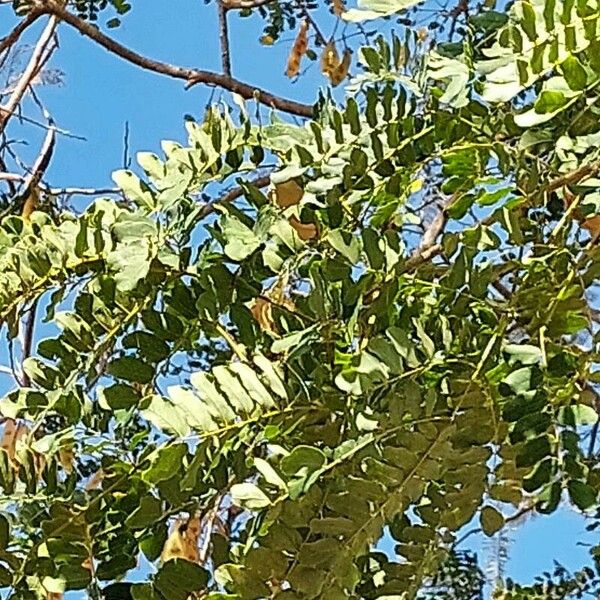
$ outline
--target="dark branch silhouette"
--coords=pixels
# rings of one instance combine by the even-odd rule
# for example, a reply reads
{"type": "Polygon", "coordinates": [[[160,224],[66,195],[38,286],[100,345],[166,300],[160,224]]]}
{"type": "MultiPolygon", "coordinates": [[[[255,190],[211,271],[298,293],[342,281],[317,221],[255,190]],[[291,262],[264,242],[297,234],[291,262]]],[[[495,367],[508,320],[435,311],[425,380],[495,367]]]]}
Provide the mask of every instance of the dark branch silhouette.
{"type": "Polygon", "coordinates": [[[49,0],[35,5],[35,10],[54,15],[62,21],[66,23],[110,52],[144,69],[185,81],[188,87],[198,84],[203,84],[216,86],[238,94],[243,98],[248,100],[253,99],[262,104],[290,114],[308,118],[312,117],[314,112],[312,106],[277,96],[269,92],[238,80],[228,75],[209,71],[178,66],[145,57],[121,44],[103,33],[94,26],[84,21],[65,9],[58,3],[53,0],[49,0]]]}

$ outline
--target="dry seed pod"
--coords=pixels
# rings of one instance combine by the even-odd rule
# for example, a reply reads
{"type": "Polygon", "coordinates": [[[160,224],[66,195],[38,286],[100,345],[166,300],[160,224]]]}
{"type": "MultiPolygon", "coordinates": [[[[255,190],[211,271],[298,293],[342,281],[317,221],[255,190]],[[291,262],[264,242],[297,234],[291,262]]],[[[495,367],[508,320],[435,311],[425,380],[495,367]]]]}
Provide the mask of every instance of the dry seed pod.
{"type": "Polygon", "coordinates": [[[195,516],[188,519],[178,519],[164,545],[161,555],[161,560],[163,563],[175,558],[179,558],[193,562],[199,562],[198,540],[201,526],[199,517],[195,516]]]}
{"type": "Polygon", "coordinates": [[[287,64],[286,75],[291,78],[297,76],[299,73],[301,60],[308,48],[308,31],[309,23],[305,20],[301,24],[296,38],[289,55],[287,64]]]}
{"type": "Polygon", "coordinates": [[[332,39],[325,47],[321,56],[321,70],[324,75],[331,79],[331,74],[333,73],[340,63],[339,56],[335,44],[335,43],[332,39]]]}
{"type": "Polygon", "coordinates": [[[341,18],[342,14],[346,11],[346,8],[344,0],[331,0],[332,8],[334,15],[341,18]]]}
{"type": "Polygon", "coordinates": [[[163,547],[161,555],[161,562],[164,563],[172,559],[179,558],[184,558],[185,551],[184,547],[185,543],[183,539],[182,527],[185,522],[181,520],[177,520],[163,547]]]}
{"type": "Polygon", "coordinates": [[[352,54],[350,50],[346,49],[343,54],[342,60],[339,64],[330,75],[331,82],[334,87],[340,84],[348,75],[349,69],[351,62],[351,58],[352,54]]]}

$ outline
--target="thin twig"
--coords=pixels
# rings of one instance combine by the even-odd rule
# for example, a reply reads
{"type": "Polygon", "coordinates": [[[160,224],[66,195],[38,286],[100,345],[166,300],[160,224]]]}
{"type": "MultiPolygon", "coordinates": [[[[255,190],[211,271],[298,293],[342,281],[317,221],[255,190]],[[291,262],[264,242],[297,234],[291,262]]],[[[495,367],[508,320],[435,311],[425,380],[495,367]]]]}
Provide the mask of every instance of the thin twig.
{"type": "Polygon", "coordinates": [[[38,10],[30,11],[26,17],[16,25],[16,27],[6,36],[0,39],[0,54],[14,45],[26,29],[32,25],[43,13],[38,10]]]}
{"type": "Polygon", "coordinates": [[[198,559],[199,564],[203,565],[206,561],[208,557],[208,553],[210,549],[211,537],[214,525],[217,518],[220,505],[223,498],[224,493],[218,493],[215,498],[214,505],[208,512],[204,520],[204,536],[199,550],[198,559]]]}
{"type": "MultiPolygon", "coordinates": [[[[243,187],[239,186],[232,189],[219,198],[206,204],[201,211],[198,218],[202,219],[215,212],[215,209],[217,205],[227,204],[232,202],[241,197],[244,193],[243,187]]],[[[263,188],[269,185],[270,181],[270,176],[266,175],[244,183],[259,188],[263,188]]]]}
{"type": "Polygon", "coordinates": [[[52,127],[50,119],[50,126],[47,132],[39,154],[28,176],[25,177],[24,182],[24,193],[26,193],[34,187],[38,186],[46,171],[50,163],[53,154],[55,143],[55,129],[52,127]]]}
{"type": "Polygon", "coordinates": [[[45,56],[47,48],[53,37],[58,21],[57,17],[51,16],[46,26],[42,32],[36,44],[29,61],[24,71],[15,85],[11,94],[6,104],[0,108],[0,131],[5,129],[9,119],[14,113],[17,107],[20,103],[27,89],[31,84],[34,79],[49,56],[45,56]]]}
{"type": "Polygon", "coordinates": [[[37,315],[37,309],[39,298],[38,296],[33,301],[23,321],[21,333],[21,366],[20,370],[21,374],[21,385],[24,387],[31,387],[31,380],[29,376],[23,368],[24,361],[31,356],[35,326],[37,315]]]}
{"type": "Polygon", "coordinates": [[[129,121],[126,121],[124,126],[123,145],[123,168],[127,170],[130,166],[131,160],[129,154],[129,138],[130,136],[129,121]]]}
{"type": "MultiPolygon", "coordinates": [[[[97,188],[75,187],[64,187],[66,188],[48,186],[41,182],[38,185],[41,190],[50,195],[55,196],[70,196],[74,195],[91,196],[120,194],[121,190],[118,188],[97,188]]],[[[20,174],[0,171],[0,180],[10,182],[25,182],[26,176],[20,174]]]]}

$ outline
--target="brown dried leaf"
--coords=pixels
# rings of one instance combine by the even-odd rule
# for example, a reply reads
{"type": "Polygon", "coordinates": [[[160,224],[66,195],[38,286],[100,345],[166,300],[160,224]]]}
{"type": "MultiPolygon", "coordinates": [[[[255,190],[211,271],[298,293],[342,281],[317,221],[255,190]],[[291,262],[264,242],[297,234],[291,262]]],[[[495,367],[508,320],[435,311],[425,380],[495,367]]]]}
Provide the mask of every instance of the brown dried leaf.
{"type": "MultiPolygon", "coordinates": [[[[573,216],[578,220],[582,227],[589,232],[593,240],[600,238],[600,215],[597,215],[587,218],[580,210],[576,209],[573,212],[573,216]]],[[[567,208],[576,201],[577,197],[565,189],[564,201],[566,209],[567,208]]]]}
{"type": "Polygon", "coordinates": [[[102,469],[100,469],[91,476],[88,482],[85,487],[86,491],[89,491],[100,488],[105,475],[102,469]]]}
{"type": "Polygon", "coordinates": [[[47,595],[47,600],[63,600],[64,597],[62,593],[52,592],[48,592],[47,595]]]}
{"type": "Polygon", "coordinates": [[[314,239],[318,234],[318,228],[314,223],[310,223],[306,224],[301,222],[294,216],[292,216],[289,221],[291,225],[297,233],[300,239],[304,241],[308,241],[314,239]]]}
{"type": "Polygon", "coordinates": [[[46,465],[46,460],[45,456],[41,454],[36,452],[32,452],[33,453],[34,469],[36,474],[39,482],[42,478],[44,469],[46,465]]]}
{"type": "Polygon", "coordinates": [[[6,451],[10,460],[14,461],[15,454],[16,438],[18,427],[17,422],[13,419],[6,418],[4,425],[0,444],[0,448],[6,451]]]}
{"type": "Polygon", "coordinates": [[[285,182],[275,185],[274,194],[275,201],[280,208],[287,208],[296,205],[301,201],[304,193],[303,188],[294,180],[292,179],[285,182]]]}
{"type": "Polygon", "coordinates": [[[306,19],[300,25],[297,36],[295,40],[289,55],[287,64],[286,75],[291,78],[299,75],[301,60],[308,48],[308,33],[309,23],[306,19]]]}
{"type": "Polygon", "coordinates": [[[60,447],[58,455],[59,461],[62,467],[67,474],[73,473],[74,468],[75,456],[74,446],[69,447],[60,447]]]}
{"type": "Polygon", "coordinates": [[[36,210],[39,205],[39,193],[37,188],[33,187],[29,192],[24,202],[21,216],[25,221],[29,221],[32,213],[36,210]]]}
{"type": "Polygon", "coordinates": [[[258,297],[254,302],[250,310],[254,318],[262,329],[272,332],[275,329],[273,328],[272,309],[271,302],[263,298],[258,297]]]}

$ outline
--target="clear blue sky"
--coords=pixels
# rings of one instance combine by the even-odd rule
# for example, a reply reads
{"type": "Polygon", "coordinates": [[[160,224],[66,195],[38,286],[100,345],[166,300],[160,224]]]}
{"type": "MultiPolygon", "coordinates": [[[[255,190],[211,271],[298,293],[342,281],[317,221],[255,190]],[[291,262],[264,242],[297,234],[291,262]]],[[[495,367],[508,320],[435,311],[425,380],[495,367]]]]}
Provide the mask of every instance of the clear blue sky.
{"type": "MultiPolygon", "coordinates": [[[[65,86],[47,87],[40,91],[59,127],[88,138],[86,142],[60,137],[48,179],[53,186],[111,186],[110,172],[122,166],[124,123],[129,122],[131,156],[140,151],[160,152],[160,141],[164,139],[184,140],[183,114],[201,117],[212,90],[198,86],[186,92],[181,82],[137,69],[109,54],[63,24],[60,31],[61,46],[50,65],[65,72],[65,86]]],[[[119,28],[111,33],[120,41],[149,56],[180,65],[219,70],[218,40],[214,6],[206,6],[202,0],[138,1],[119,28]]],[[[597,535],[584,534],[585,521],[582,517],[568,510],[561,510],[553,516],[531,518],[515,532],[507,574],[519,580],[527,580],[544,570],[552,570],[554,558],[573,569],[587,562],[587,551],[577,541],[597,542],[597,535]]],[[[315,64],[298,83],[292,84],[284,76],[285,63],[291,42],[289,34],[283,36],[290,42],[264,48],[258,44],[262,21],[257,17],[242,19],[232,14],[230,29],[234,75],[243,80],[301,101],[312,102],[323,81],[315,64]]],[[[464,546],[476,549],[485,556],[485,541],[475,536],[464,546]]],[[[1,7],[0,16],[4,22],[9,7],[1,7]]],[[[215,88],[213,99],[228,96],[215,88]]],[[[5,349],[0,347],[0,360],[5,365],[5,349]]],[[[3,22],[0,28],[1,37],[10,23],[3,22]]],[[[30,154],[35,155],[37,146],[31,145],[30,154]]],[[[33,139],[29,127],[26,139],[33,139]]],[[[325,28],[324,35],[332,33],[325,28]]]]}

